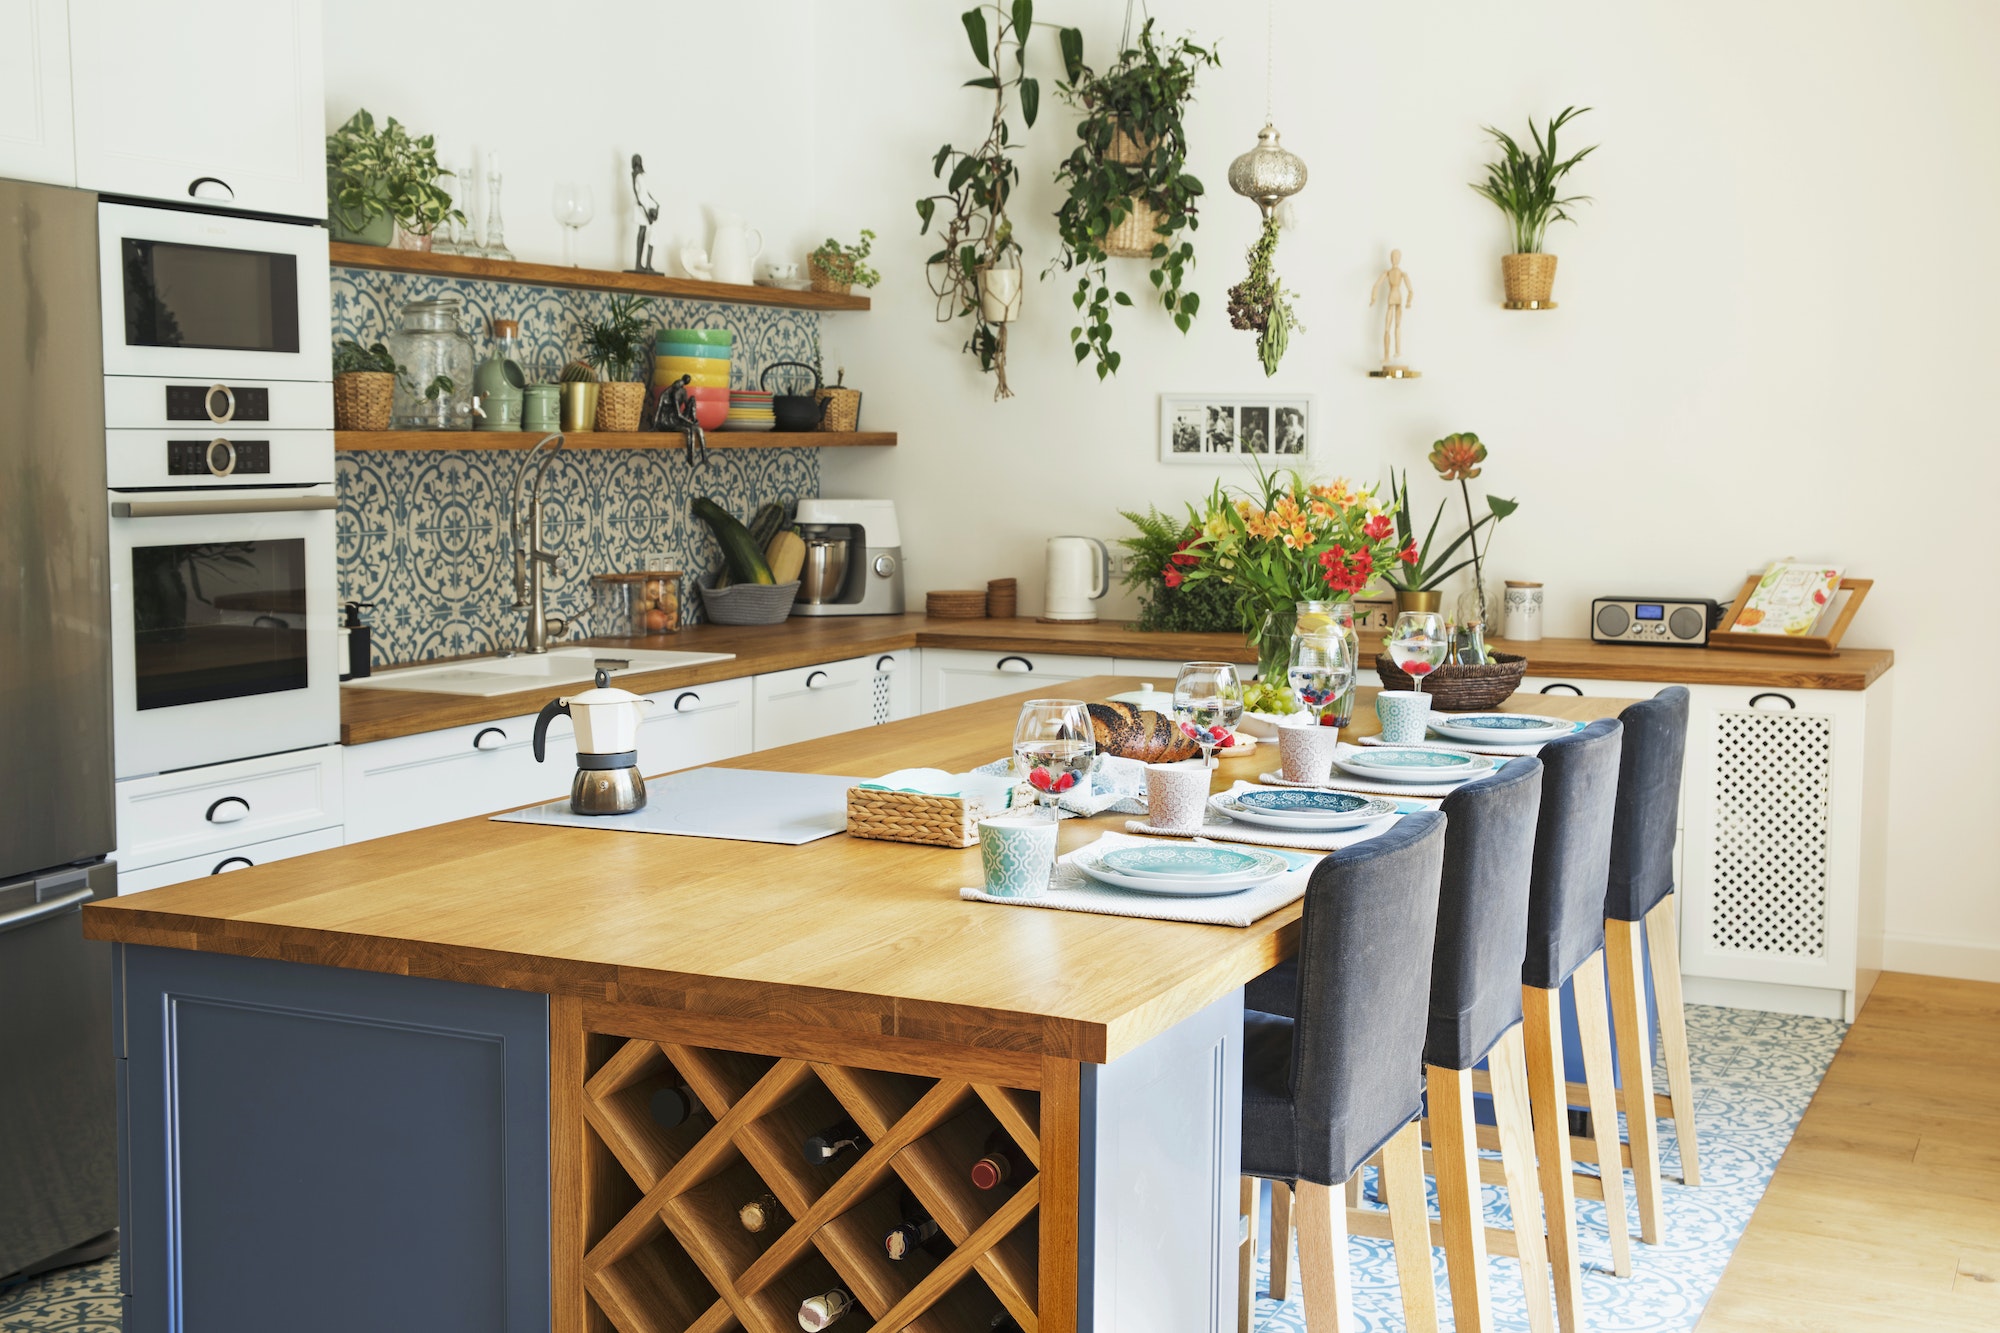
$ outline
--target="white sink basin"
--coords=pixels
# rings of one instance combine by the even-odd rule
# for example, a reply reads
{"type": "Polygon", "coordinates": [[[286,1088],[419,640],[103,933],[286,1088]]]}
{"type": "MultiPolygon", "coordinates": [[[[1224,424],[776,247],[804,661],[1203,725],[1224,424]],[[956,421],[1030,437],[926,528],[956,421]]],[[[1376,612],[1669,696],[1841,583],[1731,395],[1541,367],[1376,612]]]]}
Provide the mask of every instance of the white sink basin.
{"type": "Polygon", "coordinates": [[[513,693],[535,688],[586,685],[593,681],[599,660],[623,663],[610,671],[613,677],[637,672],[663,670],[731,660],[735,654],[568,646],[541,653],[466,660],[396,669],[347,683],[354,686],[484,697],[513,693]]]}

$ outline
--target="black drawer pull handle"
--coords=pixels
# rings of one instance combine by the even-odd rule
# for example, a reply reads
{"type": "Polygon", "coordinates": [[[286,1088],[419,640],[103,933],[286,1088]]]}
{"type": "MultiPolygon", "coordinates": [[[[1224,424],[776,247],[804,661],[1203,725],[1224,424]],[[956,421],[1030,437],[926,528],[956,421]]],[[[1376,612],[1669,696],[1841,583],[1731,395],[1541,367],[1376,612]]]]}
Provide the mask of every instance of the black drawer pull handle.
{"type": "Polygon", "coordinates": [[[1749,707],[1754,708],[1759,708],[1763,700],[1770,699],[1780,701],[1786,709],[1797,710],[1797,704],[1790,696],[1774,691],[1765,691],[1752,696],[1749,701],[1749,707]]]}
{"type": "Polygon", "coordinates": [[[505,730],[497,726],[489,726],[480,730],[473,739],[472,745],[475,750],[488,751],[496,747],[489,747],[483,743],[488,736],[497,736],[502,743],[508,738],[505,730]]]}
{"type": "Polygon", "coordinates": [[[1023,656],[1015,655],[1010,655],[1001,658],[996,664],[995,670],[1017,672],[1032,672],[1034,668],[1032,662],[1023,656]],[[1019,667],[1010,667],[1008,663],[1019,663],[1019,667]]]}
{"type": "Polygon", "coordinates": [[[893,655],[886,654],[877,659],[875,666],[876,673],[888,673],[894,671],[897,665],[897,661],[893,655]]]}
{"type": "Polygon", "coordinates": [[[1582,691],[1577,686],[1564,682],[1556,682],[1542,687],[1539,692],[1544,695],[1548,695],[1565,692],[1578,697],[1582,697],[1582,691]]]}
{"type": "Polygon", "coordinates": [[[673,703],[673,710],[677,713],[685,711],[685,707],[690,701],[698,708],[702,702],[697,692],[689,691],[677,696],[673,703]]]}
{"type": "Polygon", "coordinates": [[[809,674],[804,683],[807,689],[812,690],[821,688],[824,682],[829,678],[827,673],[822,670],[816,670],[809,674]]]}
{"type": "Polygon", "coordinates": [[[240,796],[225,796],[214,801],[205,811],[205,818],[208,822],[219,824],[236,822],[248,816],[251,810],[250,803],[240,796]],[[239,805],[241,809],[233,812],[225,811],[224,806],[239,805]]]}
{"type": "Polygon", "coordinates": [[[234,201],[234,192],[227,182],[219,178],[205,175],[195,178],[190,184],[187,192],[189,197],[199,199],[215,199],[217,196],[201,194],[201,187],[207,184],[212,184],[220,187],[224,193],[223,201],[234,201]]]}
{"type": "Polygon", "coordinates": [[[218,875],[226,872],[237,866],[244,868],[253,868],[256,863],[246,856],[236,855],[220,860],[211,871],[210,876],[218,875]]]}

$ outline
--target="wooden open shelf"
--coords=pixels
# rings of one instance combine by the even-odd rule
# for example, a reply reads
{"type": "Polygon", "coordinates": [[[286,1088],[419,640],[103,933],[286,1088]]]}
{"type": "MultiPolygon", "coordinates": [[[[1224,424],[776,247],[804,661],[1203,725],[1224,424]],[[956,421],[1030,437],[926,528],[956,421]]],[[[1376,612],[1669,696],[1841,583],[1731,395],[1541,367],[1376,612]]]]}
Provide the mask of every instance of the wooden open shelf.
{"type": "Polygon", "coordinates": [[[329,245],[331,265],[356,268],[674,298],[720,303],[756,305],[828,312],[870,310],[869,297],[784,289],[514,261],[505,261],[336,242],[329,245]]]}
{"type": "MultiPolygon", "coordinates": [[[[472,451],[525,449],[541,438],[541,433],[528,431],[388,431],[384,432],[335,431],[336,451],[472,451]]],[[[707,446],[711,449],[754,449],[847,447],[891,447],[899,442],[896,432],[804,432],[706,431],[707,446]]],[[[678,432],[640,431],[636,432],[570,432],[563,435],[567,447],[589,449],[683,449],[685,440],[678,432]]]]}
{"type": "Polygon", "coordinates": [[[615,1182],[582,1236],[581,1277],[593,1307],[619,1333],[787,1333],[806,1298],[839,1286],[861,1305],[841,1326],[863,1333],[984,1333],[1003,1310],[1031,1333],[1039,1331],[1040,1098],[1034,1093],[971,1082],[637,1039],[591,1037],[596,1064],[581,1088],[588,1174],[615,1182]],[[948,1241],[890,1260],[882,1239],[901,1218],[897,1195],[905,1187],[932,1214],[948,1241]],[[1033,1171],[988,1193],[973,1187],[967,1172],[996,1127],[1015,1141],[1033,1171]],[[808,1165],[801,1150],[805,1136],[844,1117],[857,1122],[869,1145],[831,1165],[808,1165]],[[662,1130],[649,1116],[652,1092],[684,1082],[709,1112],[673,1130],[662,1130]],[[743,1230],[737,1208],[768,1190],[785,1214],[757,1234],[743,1230]]]}

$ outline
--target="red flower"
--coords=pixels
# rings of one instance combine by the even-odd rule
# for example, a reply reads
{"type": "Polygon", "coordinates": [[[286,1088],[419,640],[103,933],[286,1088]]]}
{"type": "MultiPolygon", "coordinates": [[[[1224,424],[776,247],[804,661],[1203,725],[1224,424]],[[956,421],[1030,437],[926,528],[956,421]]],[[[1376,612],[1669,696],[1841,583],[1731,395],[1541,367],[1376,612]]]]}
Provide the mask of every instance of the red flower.
{"type": "Polygon", "coordinates": [[[1391,519],[1385,514],[1378,514],[1367,520],[1363,526],[1363,533],[1372,540],[1378,541],[1386,537],[1391,530],[1391,519]]]}
{"type": "Polygon", "coordinates": [[[1174,554],[1170,557],[1171,563],[1187,567],[1191,567],[1199,563],[1199,555],[1188,550],[1190,542],[1181,542],[1175,549],[1174,554]]]}
{"type": "Polygon", "coordinates": [[[1163,582],[1167,588],[1176,588],[1181,586],[1184,581],[1184,577],[1177,569],[1169,568],[1162,573],[1163,582]]]}
{"type": "Polygon", "coordinates": [[[1398,553],[1398,559],[1409,565],[1415,565],[1419,559],[1418,546],[1413,536],[1408,542],[1398,553]]]}

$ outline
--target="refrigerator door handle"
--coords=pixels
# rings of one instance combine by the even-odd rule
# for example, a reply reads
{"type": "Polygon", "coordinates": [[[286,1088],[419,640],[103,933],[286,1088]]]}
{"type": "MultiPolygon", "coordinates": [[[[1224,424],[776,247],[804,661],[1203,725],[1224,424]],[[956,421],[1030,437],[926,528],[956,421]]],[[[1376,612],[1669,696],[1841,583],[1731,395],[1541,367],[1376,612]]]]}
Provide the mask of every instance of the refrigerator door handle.
{"type": "Polygon", "coordinates": [[[72,908],[77,908],[91,900],[95,892],[91,887],[85,886],[56,898],[8,913],[0,916],[0,933],[29,925],[61,914],[72,908]]]}

